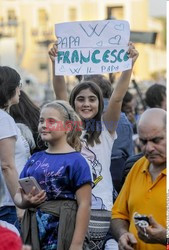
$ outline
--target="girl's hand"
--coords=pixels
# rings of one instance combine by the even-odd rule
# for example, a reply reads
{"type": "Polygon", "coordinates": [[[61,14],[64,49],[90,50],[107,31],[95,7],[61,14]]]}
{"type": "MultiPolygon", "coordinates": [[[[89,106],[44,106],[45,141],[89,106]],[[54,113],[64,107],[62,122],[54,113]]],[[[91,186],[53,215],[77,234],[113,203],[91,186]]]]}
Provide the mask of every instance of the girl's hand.
{"type": "Polygon", "coordinates": [[[29,194],[24,193],[23,189],[22,191],[23,195],[21,196],[23,197],[25,201],[29,202],[31,205],[36,206],[40,204],[46,200],[46,192],[43,190],[41,191],[37,194],[35,194],[35,192],[36,188],[34,186],[29,194]]]}
{"type": "Polygon", "coordinates": [[[128,57],[132,59],[132,66],[133,66],[137,59],[139,55],[138,51],[136,50],[134,44],[131,42],[129,42],[128,57]]]}
{"type": "Polygon", "coordinates": [[[35,194],[35,188],[34,186],[29,194],[27,194],[25,193],[22,188],[19,188],[17,192],[14,197],[14,201],[17,207],[21,208],[35,207],[40,204],[46,200],[46,192],[43,190],[41,191],[37,194],[35,194]]]}
{"type": "Polygon", "coordinates": [[[58,52],[58,48],[57,43],[54,43],[52,48],[50,49],[48,53],[50,58],[53,64],[55,61],[55,57],[57,57],[58,52]]]}

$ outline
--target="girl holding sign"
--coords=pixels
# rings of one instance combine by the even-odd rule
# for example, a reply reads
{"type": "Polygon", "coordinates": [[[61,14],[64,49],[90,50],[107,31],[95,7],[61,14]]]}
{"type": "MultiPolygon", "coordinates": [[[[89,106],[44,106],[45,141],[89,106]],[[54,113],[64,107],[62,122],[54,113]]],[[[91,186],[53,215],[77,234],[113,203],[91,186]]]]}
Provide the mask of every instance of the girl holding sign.
{"type": "MultiPolygon", "coordinates": [[[[103,97],[100,88],[94,83],[90,81],[83,81],[75,86],[70,95],[69,101],[71,105],[78,114],[82,120],[84,129],[81,138],[83,145],[81,152],[82,154],[88,161],[91,169],[93,179],[92,200],[92,208],[89,226],[90,242],[90,249],[96,250],[101,249],[110,225],[111,215],[111,210],[113,203],[113,187],[110,170],[111,152],[114,141],[117,137],[115,130],[119,119],[121,108],[123,98],[128,88],[132,71],[132,69],[122,72],[121,76],[111,96],[107,110],[103,114],[103,97]]],[[[53,80],[54,90],[57,98],[67,100],[67,94],[65,82],[63,76],[56,76],[53,74],[53,80]]],[[[132,60],[132,68],[138,56],[138,53],[133,44],[130,42],[128,51],[128,55],[132,60]]],[[[57,45],[53,45],[52,49],[49,51],[49,55],[53,64],[53,72],[54,72],[55,57],[57,56],[57,45]]],[[[112,247],[108,249],[113,249],[112,247]]]]}

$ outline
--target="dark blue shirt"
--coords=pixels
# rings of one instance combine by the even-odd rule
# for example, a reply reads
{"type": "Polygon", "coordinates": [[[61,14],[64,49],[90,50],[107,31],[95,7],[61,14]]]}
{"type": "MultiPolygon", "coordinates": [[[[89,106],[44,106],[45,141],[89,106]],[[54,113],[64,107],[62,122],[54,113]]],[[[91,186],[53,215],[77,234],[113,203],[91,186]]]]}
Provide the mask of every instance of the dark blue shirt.
{"type": "MultiPolygon", "coordinates": [[[[120,117],[116,131],[117,135],[117,139],[115,141],[113,145],[112,152],[112,158],[121,158],[123,157],[127,159],[129,156],[133,155],[133,142],[132,138],[133,132],[131,124],[127,118],[125,114],[126,113],[121,112],[120,117]]],[[[109,100],[108,98],[104,98],[104,111],[106,110],[109,102],[109,100]]]]}
{"type": "Polygon", "coordinates": [[[116,131],[117,135],[117,138],[114,143],[112,151],[112,158],[117,157],[117,158],[124,157],[127,159],[129,156],[133,155],[133,139],[132,141],[133,132],[132,127],[126,116],[123,112],[121,112],[120,117],[116,131]]]}

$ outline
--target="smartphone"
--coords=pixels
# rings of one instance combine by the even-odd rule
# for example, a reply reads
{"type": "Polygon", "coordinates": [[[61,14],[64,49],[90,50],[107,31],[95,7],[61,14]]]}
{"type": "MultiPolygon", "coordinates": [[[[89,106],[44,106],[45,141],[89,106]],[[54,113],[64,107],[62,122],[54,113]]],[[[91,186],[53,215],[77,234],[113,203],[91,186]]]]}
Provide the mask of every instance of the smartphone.
{"type": "Polygon", "coordinates": [[[20,185],[26,194],[30,193],[33,187],[35,187],[34,195],[35,193],[35,195],[37,194],[42,190],[40,186],[36,180],[33,176],[28,177],[24,178],[18,180],[20,185]]]}
{"type": "Polygon", "coordinates": [[[139,216],[134,216],[134,219],[139,221],[143,221],[141,220],[148,222],[146,223],[150,224],[149,219],[147,216],[143,215],[139,216]]]}

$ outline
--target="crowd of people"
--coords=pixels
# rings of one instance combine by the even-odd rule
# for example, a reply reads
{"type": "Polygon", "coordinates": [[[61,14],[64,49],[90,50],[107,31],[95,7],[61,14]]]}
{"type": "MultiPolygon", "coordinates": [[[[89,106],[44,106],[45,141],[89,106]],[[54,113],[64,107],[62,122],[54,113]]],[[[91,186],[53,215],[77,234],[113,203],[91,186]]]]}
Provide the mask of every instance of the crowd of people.
{"type": "Polygon", "coordinates": [[[56,76],[54,71],[57,54],[57,43],[49,51],[53,72],[53,88],[57,100],[44,104],[41,108],[36,106],[21,88],[21,77],[14,69],[6,66],[0,66],[0,192],[0,236],[0,250],[10,249],[25,250],[46,250],[50,249],[65,250],[136,250],[152,249],[159,250],[166,249],[166,88],[156,83],[146,91],[145,98],[147,108],[136,120],[134,105],[134,98],[128,90],[134,65],[138,57],[138,52],[135,48],[134,44],[129,42],[128,56],[132,61],[132,68],[121,73],[114,90],[111,83],[104,75],[93,75],[81,76],[69,96],[64,76],[56,76]],[[33,177],[41,187],[37,193],[34,185],[28,193],[20,186],[18,180],[33,177]]]}

